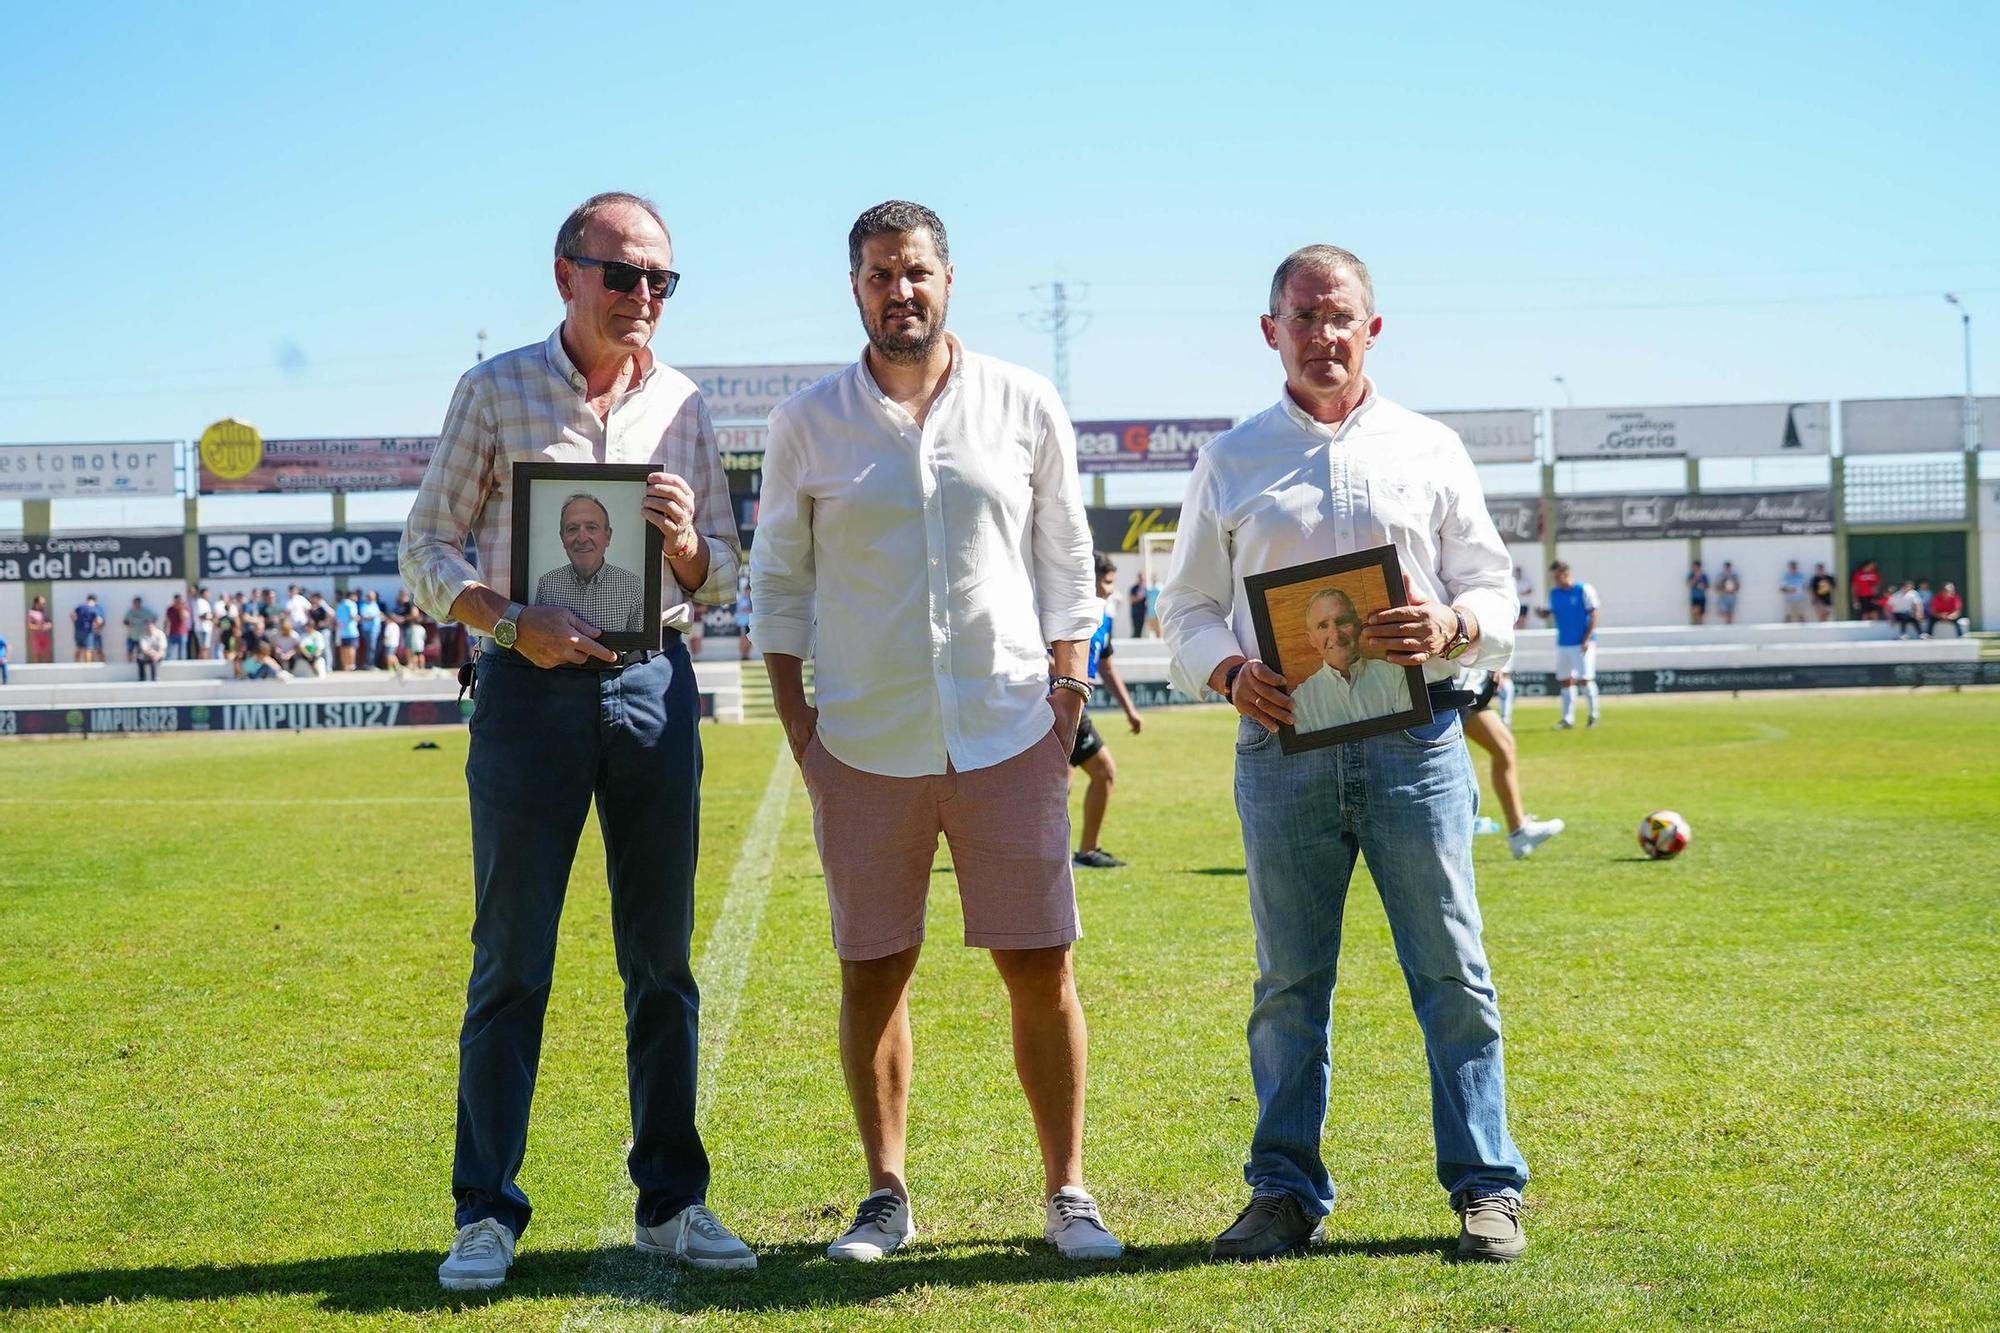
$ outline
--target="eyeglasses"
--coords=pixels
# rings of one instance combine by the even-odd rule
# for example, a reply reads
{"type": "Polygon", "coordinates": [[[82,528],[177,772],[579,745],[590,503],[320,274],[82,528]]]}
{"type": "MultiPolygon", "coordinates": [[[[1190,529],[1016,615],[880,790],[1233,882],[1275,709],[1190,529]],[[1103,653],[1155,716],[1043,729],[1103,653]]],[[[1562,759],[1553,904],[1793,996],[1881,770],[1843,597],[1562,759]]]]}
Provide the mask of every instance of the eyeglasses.
{"type": "Polygon", "coordinates": [[[677,286],[680,275],[672,270],[643,268],[619,261],[603,260],[575,255],[566,255],[570,261],[581,266],[601,270],[603,284],[607,290],[622,293],[633,291],[642,278],[646,279],[654,299],[665,300],[672,296],[677,286]]]}
{"type": "Polygon", "coordinates": [[[1316,311],[1301,310],[1282,316],[1292,327],[1302,332],[1313,332],[1323,325],[1331,325],[1336,335],[1345,335],[1368,323],[1372,316],[1341,312],[1322,314],[1316,311]]]}

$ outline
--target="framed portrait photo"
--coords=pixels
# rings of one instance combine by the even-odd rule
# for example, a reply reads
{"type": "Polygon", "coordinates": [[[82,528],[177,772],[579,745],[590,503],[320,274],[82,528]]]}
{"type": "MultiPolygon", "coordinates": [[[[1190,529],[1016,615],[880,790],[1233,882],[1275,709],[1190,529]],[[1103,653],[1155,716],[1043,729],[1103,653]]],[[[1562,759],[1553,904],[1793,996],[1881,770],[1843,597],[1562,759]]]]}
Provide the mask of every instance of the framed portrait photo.
{"type": "Polygon", "coordinates": [[[510,597],[525,606],[556,605],[569,609],[601,631],[599,642],[616,652],[661,647],[663,542],[661,534],[644,516],[643,502],[653,465],[516,462],[512,470],[514,488],[510,597]]]}
{"type": "Polygon", "coordinates": [[[1430,723],[1434,717],[1421,667],[1397,666],[1362,651],[1361,626],[1374,612],[1407,603],[1395,546],[1386,545],[1352,554],[1247,576],[1245,586],[1262,660],[1282,672],[1293,701],[1294,723],[1278,730],[1282,751],[1289,754],[1430,723]]]}

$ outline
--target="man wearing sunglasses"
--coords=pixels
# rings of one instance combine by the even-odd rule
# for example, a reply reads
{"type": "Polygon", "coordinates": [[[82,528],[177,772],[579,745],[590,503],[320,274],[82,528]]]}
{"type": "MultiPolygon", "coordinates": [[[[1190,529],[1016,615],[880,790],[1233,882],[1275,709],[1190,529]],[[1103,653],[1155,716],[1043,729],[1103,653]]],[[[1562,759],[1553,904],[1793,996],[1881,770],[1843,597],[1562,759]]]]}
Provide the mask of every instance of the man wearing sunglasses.
{"type": "Polygon", "coordinates": [[[561,908],[579,836],[594,798],[606,848],[613,931],[626,1002],[636,1248],[700,1267],[754,1269],[756,1256],[705,1207],[710,1168],[695,1123],[698,996],[690,965],[701,765],[696,682],[680,632],[705,604],[734,599],[740,558],[733,513],[709,415],[693,381],[655,360],[648,346],[675,283],[671,238],[655,206],[637,195],[610,192],[584,201],[561,226],[553,274],[566,314],[547,340],[485,360],[461,378],[402,539],[401,572],[423,610],[486,637],[478,660],[468,762],[475,892],[473,964],[462,1031],[453,1185],[458,1232],[438,1274],[446,1289],[488,1289],[502,1284],[532,1209],[516,1178],[523,1159],[561,908]],[[644,513],[664,535],[665,648],[619,654],[596,642],[601,631],[571,608],[510,602],[514,462],[652,463],[644,513]],[[467,540],[476,536],[479,567],[466,560],[467,540]]]}

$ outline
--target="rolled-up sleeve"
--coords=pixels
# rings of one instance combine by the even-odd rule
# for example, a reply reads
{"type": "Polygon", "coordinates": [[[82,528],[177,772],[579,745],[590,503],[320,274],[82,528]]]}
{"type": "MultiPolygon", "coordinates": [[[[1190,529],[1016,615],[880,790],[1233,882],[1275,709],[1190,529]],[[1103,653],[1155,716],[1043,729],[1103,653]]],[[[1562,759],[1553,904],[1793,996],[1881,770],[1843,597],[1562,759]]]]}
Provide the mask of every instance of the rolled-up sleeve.
{"type": "Polygon", "coordinates": [[[1463,607],[1476,617],[1481,631],[1478,646],[1460,659],[1462,664],[1488,670],[1504,670],[1513,655],[1518,604],[1512,578],[1512,561],[1491,518],[1476,471],[1461,449],[1459,462],[1448,470],[1449,506],[1440,534],[1438,575],[1449,602],[1463,607]]]}
{"type": "Polygon", "coordinates": [[[722,465],[712,420],[704,400],[696,397],[697,435],[687,479],[697,499],[696,531],[709,548],[710,562],[707,576],[701,588],[689,591],[694,600],[711,605],[731,604],[738,598],[741,548],[726,472],[722,465]]]}
{"type": "Polygon", "coordinates": [[[482,583],[477,570],[465,555],[468,537],[494,482],[495,461],[499,447],[497,425],[483,382],[468,372],[457,384],[438,442],[419,487],[399,547],[399,571],[419,606],[440,622],[451,622],[453,605],[466,588],[482,583]]]}
{"type": "Polygon", "coordinates": [[[1217,665],[1243,651],[1229,623],[1236,581],[1231,540],[1215,495],[1216,480],[1210,454],[1204,451],[1198,459],[1185,497],[1170,569],[1158,603],[1161,631],[1171,654],[1170,675],[1174,685],[1192,697],[1201,698],[1217,665]]]}
{"type": "Polygon", "coordinates": [[[801,490],[803,439],[782,407],[770,415],[756,532],[750,558],[752,598],[751,638],[758,650],[806,659],[812,657],[816,576],[814,563],[812,498],[801,490]]]}
{"type": "Polygon", "coordinates": [[[1065,412],[1045,403],[1033,467],[1032,569],[1042,635],[1048,644],[1090,639],[1103,621],[1103,601],[1095,593],[1094,553],[1077,470],[1074,431],[1065,412]]]}

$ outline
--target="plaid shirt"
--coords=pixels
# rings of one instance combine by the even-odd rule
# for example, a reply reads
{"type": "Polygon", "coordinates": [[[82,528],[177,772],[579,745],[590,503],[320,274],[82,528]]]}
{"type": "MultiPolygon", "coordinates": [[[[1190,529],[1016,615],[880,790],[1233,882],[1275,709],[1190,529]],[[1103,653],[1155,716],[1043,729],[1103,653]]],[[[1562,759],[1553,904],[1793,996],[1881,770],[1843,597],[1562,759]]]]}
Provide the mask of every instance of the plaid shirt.
{"type": "Polygon", "coordinates": [[[576,463],[649,463],[687,479],[697,500],[696,529],[709,546],[710,568],[702,588],[684,590],[663,560],[664,623],[679,629],[692,623],[694,600],[719,606],[735,598],[741,556],[728,488],[707,407],[693,381],[642,352],[640,382],[616,401],[604,422],[587,405],[585,377],[566,354],[559,327],[544,343],[518,348],[481,362],[461,377],[406,525],[400,548],[400,571],[420,606],[441,622],[451,620],[451,606],[466,588],[480,583],[507,596],[511,585],[513,464],[519,460],[576,463]],[[467,536],[476,536],[479,567],[466,559],[467,536]]]}
{"type": "Polygon", "coordinates": [[[639,632],[643,630],[644,582],[638,574],[608,563],[602,564],[595,576],[585,579],[578,575],[573,564],[566,563],[545,573],[537,581],[533,603],[559,605],[578,614],[599,630],[606,632],[639,632]]]}

